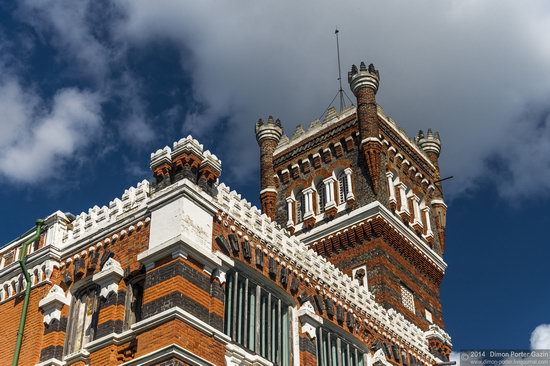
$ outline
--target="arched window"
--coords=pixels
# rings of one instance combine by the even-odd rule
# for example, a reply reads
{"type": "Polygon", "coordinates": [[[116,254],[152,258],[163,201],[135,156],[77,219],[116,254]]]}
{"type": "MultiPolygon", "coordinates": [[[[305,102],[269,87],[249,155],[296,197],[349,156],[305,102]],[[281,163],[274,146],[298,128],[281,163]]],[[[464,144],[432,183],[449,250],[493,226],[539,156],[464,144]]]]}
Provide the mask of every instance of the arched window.
{"type": "Polygon", "coordinates": [[[143,302],[144,282],[144,276],[139,276],[128,282],[128,288],[126,296],[125,313],[124,330],[128,330],[134,323],[139,322],[142,318],[142,306],[143,302]]]}
{"type": "Polygon", "coordinates": [[[305,213],[306,206],[305,203],[305,197],[302,191],[301,191],[296,194],[296,223],[301,223],[303,220],[305,213]]]}
{"type": "Polygon", "coordinates": [[[318,208],[319,213],[323,213],[325,209],[326,199],[325,193],[325,189],[323,181],[320,181],[316,186],[318,208]]]}
{"type": "Polygon", "coordinates": [[[339,204],[342,204],[346,202],[346,198],[348,194],[349,190],[348,181],[345,172],[341,172],[338,176],[339,192],[339,204]]]}
{"type": "Polygon", "coordinates": [[[97,327],[98,313],[98,290],[97,286],[91,286],[79,291],[74,295],[72,304],[71,311],[67,332],[67,343],[65,349],[65,354],[69,354],[77,352],[88,343],[94,340],[97,327]]]}

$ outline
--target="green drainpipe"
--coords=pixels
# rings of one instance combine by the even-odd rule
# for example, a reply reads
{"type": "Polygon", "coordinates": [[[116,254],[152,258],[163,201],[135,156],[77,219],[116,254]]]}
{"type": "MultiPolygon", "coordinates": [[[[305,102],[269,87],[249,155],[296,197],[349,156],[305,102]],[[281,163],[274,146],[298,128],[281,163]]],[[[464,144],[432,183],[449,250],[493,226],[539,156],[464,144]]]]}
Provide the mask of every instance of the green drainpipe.
{"type": "Polygon", "coordinates": [[[26,319],[31,291],[32,283],[26,264],[27,252],[28,245],[31,244],[37,240],[39,240],[44,222],[43,220],[37,220],[36,224],[35,235],[23,243],[21,251],[21,257],[18,261],[26,281],[25,295],[19,325],[14,355],[12,361],[12,366],[17,366],[21,350],[23,338],[26,319]]]}

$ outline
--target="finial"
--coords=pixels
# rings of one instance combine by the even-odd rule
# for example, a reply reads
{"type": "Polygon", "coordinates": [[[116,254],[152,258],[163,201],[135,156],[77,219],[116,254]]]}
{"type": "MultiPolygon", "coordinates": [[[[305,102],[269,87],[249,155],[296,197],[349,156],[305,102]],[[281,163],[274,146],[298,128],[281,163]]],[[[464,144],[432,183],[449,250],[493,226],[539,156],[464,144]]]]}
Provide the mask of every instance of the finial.
{"type": "Polygon", "coordinates": [[[367,69],[366,64],[362,61],[360,64],[360,71],[366,71],[367,69]]]}

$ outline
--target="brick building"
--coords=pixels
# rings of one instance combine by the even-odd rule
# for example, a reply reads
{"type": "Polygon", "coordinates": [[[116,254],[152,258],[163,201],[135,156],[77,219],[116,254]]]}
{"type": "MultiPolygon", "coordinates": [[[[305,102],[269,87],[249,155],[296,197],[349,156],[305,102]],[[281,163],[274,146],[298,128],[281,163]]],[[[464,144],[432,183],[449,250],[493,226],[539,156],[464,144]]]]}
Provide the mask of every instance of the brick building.
{"type": "Polygon", "coordinates": [[[261,211],[219,181],[222,162],[190,136],[150,155],[153,182],[143,181],[103,207],[96,206],[77,216],[55,211],[41,223],[38,241],[34,228],[0,249],[0,365],[11,364],[22,314],[26,313],[18,365],[331,365],[335,366],[398,365],[409,366],[432,365],[448,360],[452,344],[443,327],[439,288],[447,265],[443,261],[446,209],[439,180],[440,137],[430,131],[411,140],[377,104],[375,98],[379,83],[379,71],[363,63],[349,72],[350,86],[358,105],[339,112],[330,108],[322,121],[313,121],[307,130],[299,125],[291,138],[285,137],[280,122],[270,119],[256,123],[256,137],[260,147],[261,211]],[[23,312],[28,287],[28,312],[23,312]],[[26,265],[28,277],[23,276],[22,265],[26,265]]]}

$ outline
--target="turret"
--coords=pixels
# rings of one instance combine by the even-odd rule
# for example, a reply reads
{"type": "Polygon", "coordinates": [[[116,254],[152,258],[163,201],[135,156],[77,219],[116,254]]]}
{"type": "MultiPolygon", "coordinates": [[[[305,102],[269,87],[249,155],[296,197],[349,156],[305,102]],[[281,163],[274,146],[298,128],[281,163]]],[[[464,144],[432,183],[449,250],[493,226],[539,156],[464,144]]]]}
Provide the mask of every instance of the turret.
{"type": "Polygon", "coordinates": [[[431,129],[428,129],[426,136],[421,129],[417,136],[416,140],[417,144],[426,154],[430,160],[434,165],[438,166],[438,159],[440,154],[441,148],[441,144],[440,137],[438,132],[433,133],[431,129]]]}
{"type": "Polygon", "coordinates": [[[379,136],[379,131],[377,111],[377,106],[375,97],[379,84],[379,73],[371,63],[367,68],[364,62],[361,62],[359,69],[354,64],[348,75],[348,79],[351,90],[357,98],[357,117],[359,126],[360,140],[360,146],[366,162],[370,176],[372,188],[376,195],[380,184],[380,170],[382,146],[379,136]]]}
{"type": "MultiPolygon", "coordinates": [[[[430,128],[425,135],[421,129],[416,138],[417,145],[425,152],[429,159],[436,166],[435,179],[438,181],[440,177],[438,161],[441,150],[441,144],[440,137],[438,132],[433,133],[430,128]]],[[[443,199],[443,189],[441,183],[438,182],[434,184],[438,187],[437,188],[432,195],[431,204],[436,220],[436,227],[441,247],[441,254],[443,254],[445,242],[446,215],[447,207],[443,199]]]]}
{"type": "Polygon", "coordinates": [[[276,215],[277,193],[274,176],[273,159],[273,155],[276,148],[283,133],[283,130],[279,118],[275,122],[272,116],[270,116],[265,124],[260,118],[256,124],[255,131],[258,144],[260,148],[260,161],[261,189],[260,196],[262,211],[269,217],[274,220],[276,215]]]}

